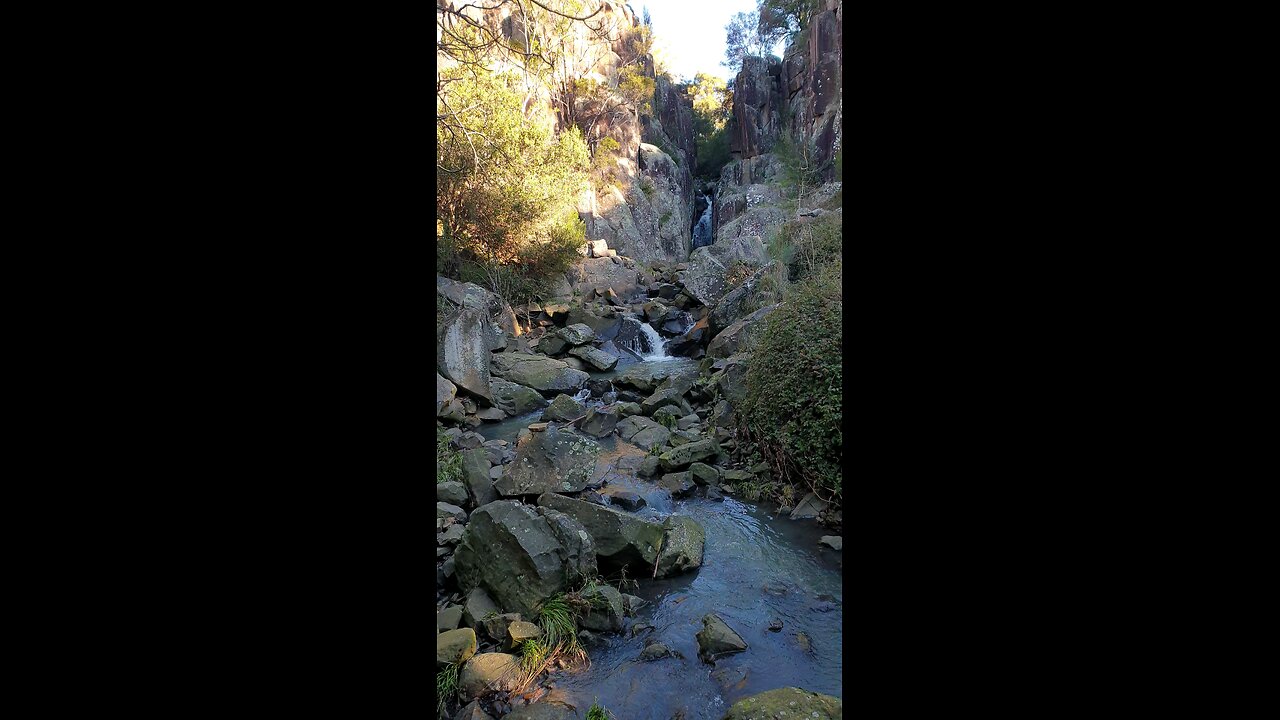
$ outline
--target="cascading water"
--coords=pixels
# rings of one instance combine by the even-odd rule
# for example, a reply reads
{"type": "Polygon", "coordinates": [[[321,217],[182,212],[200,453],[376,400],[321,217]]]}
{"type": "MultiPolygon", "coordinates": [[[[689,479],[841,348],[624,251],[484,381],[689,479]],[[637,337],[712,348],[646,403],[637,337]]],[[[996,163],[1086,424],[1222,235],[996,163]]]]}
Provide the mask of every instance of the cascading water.
{"type": "Polygon", "coordinates": [[[666,346],[666,340],[648,324],[629,314],[622,319],[622,326],[615,341],[616,345],[629,351],[642,361],[652,361],[669,359],[666,346]]]}
{"type": "Polygon", "coordinates": [[[696,248],[708,245],[713,244],[714,240],[712,228],[712,196],[707,193],[704,197],[707,204],[705,209],[692,231],[692,248],[696,248]]]}

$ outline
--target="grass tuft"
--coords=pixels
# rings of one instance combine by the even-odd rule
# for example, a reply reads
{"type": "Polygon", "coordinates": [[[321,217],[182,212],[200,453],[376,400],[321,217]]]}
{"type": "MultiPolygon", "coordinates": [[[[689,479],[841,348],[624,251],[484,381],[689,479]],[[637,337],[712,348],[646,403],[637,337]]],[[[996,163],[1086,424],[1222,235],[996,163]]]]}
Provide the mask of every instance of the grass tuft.
{"type": "Polygon", "coordinates": [[[452,664],[437,672],[436,676],[437,694],[437,707],[438,711],[443,711],[448,700],[452,699],[457,690],[457,686],[459,667],[457,664],[452,664]]]}
{"type": "Polygon", "coordinates": [[[613,716],[612,713],[607,711],[596,702],[595,700],[589,709],[586,716],[586,720],[612,720],[613,716]]]}

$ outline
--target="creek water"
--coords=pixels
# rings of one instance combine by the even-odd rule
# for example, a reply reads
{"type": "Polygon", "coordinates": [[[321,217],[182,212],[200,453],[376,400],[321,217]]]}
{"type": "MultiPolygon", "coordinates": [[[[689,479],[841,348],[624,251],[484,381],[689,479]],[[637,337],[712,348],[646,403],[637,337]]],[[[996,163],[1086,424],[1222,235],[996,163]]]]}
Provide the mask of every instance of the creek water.
{"type": "Polygon", "coordinates": [[[707,206],[692,230],[692,248],[696,248],[708,245],[713,244],[714,240],[712,226],[713,198],[710,194],[703,195],[707,206]]]}
{"type": "MultiPolygon", "coordinates": [[[[676,500],[650,480],[636,476],[634,469],[646,452],[614,435],[601,438],[595,478],[642,495],[648,504],[635,515],[659,519],[673,513],[688,516],[706,528],[703,566],[693,572],[666,579],[635,578],[624,590],[647,601],[619,634],[603,634],[589,648],[590,666],[553,670],[548,678],[554,686],[551,696],[577,707],[582,716],[595,700],[621,720],[720,720],[733,703],[752,694],[790,685],[841,698],[841,570],[839,554],[817,544],[820,537],[829,533],[811,520],[792,521],[773,507],[748,503],[730,495],[721,502],[697,498],[676,500]],[[707,613],[716,613],[749,644],[746,652],[721,657],[714,665],[699,660],[696,636],[707,613]],[[644,663],[637,659],[650,636],[683,655],[644,663]],[[629,629],[641,624],[654,626],[632,635],[629,629]],[[781,620],[780,632],[769,628],[781,620]]],[[[503,438],[514,444],[521,429],[540,418],[541,410],[476,429],[487,439],[503,438]]],[[[610,379],[640,361],[624,358],[614,370],[590,375],[610,379]]],[[[691,359],[659,356],[653,362],[682,364],[697,365],[691,359]]],[[[605,578],[616,586],[620,577],[605,578]]]]}

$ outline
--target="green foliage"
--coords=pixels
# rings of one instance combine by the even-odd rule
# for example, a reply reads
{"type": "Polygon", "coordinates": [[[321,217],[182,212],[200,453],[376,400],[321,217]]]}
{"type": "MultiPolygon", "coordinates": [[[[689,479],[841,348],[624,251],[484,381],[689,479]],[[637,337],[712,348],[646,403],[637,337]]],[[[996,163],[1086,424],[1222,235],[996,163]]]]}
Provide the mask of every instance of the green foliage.
{"type": "Polygon", "coordinates": [[[630,104],[634,107],[639,115],[652,116],[652,102],[656,87],[655,79],[643,75],[643,69],[635,65],[624,67],[618,74],[617,92],[630,104]]]}
{"type": "Polygon", "coordinates": [[[669,430],[675,430],[679,420],[672,414],[664,413],[655,417],[658,423],[669,430]]]}
{"type": "Polygon", "coordinates": [[[438,712],[443,710],[448,702],[456,694],[459,669],[458,664],[451,664],[437,672],[436,676],[437,694],[437,708],[438,712]]]}
{"type": "Polygon", "coordinates": [[[565,595],[561,593],[545,601],[539,610],[537,623],[543,632],[543,641],[550,647],[560,646],[570,651],[581,651],[577,636],[577,628],[574,614],[565,595]]]}
{"type": "Polygon", "coordinates": [[[437,268],[462,273],[465,265],[472,264],[471,274],[509,302],[520,302],[507,292],[533,292],[529,283],[517,281],[544,279],[570,262],[583,234],[575,210],[578,197],[586,187],[590,155],[577,127],[555,135],[549,123],[524,114],[525,95],[514,87],[517,77],[454,68],[440,73],[447,86],[437,97],[437,268]]]}
{"type": "Polygon", "coordinates": [[[449,444],[449,438],[441,428],[437,428],[437,484],[450,481],[462,481],[462,458],[460,453],[452,449],[449,444]]]}
{"type": "Polygon", "coordinates": [[[739,414],[746,437],[756,443],[776,479],[803,483],[824,498],[838,503],[841,493],[842,429],[842,338],[841,261],[838,257],[796,286],[787,302],[765,318],[747,375],[747,399],[739,414]]]}
{"type": "Polygon", "coordinates": [[[672,212],[667,210],[661,217],[659,223],[660,227],[664,225],[669,221],[672,216],[672,212]]]}
{"type": "Polygon", "coordinates": [[[652,199],[655,189],[653,182],[647,177],[641,177],[639,183],[640,188],[646,197],[652,199]]]}
{"type": "Polygon", "coordinates": [[[732,111],[732,94],[720,78],[699,73],[685,89],[693,102],[693,127],[699,176],[708,179],[713,179],[719,176],[721,170],[730,160],[727,123],[732,111]]]}
{"type": "Polygon", "coordinates": [[[814,219],[800,219],[787,222],[778,229],[776,240],[781,252],[781,258],[788,270],[788,279],[792,282],[799,282],[813,276],[820,268],[829,264],[841,255],[842,241],[842,216],[829,213],[814,219]]]}
{"type": "Polygon", "coordinates": [[[613,716],[612,713],[607,711],[595,701],[589,708],[586,716],[586,720],[613,720],[613,716]]]}
{"type": "Polygon", "coordinates": [[[533,674],[539,671],[552,650],[547,644],[536,638],[531,638],[523,641],[520,646],[521,656],[521,670],[527,675],[533,674]]]}
{"type": "Polygon", "coordinates": [[[812,18],[820,9],[820,0],[760,0],[757,7],[759,18],[759,32],[764,37],[767,44],[771,45],[780,39],[786,38],[792,43],[807,28],[812,18]]]}
{"type": "Polygon", "coordinates": [[[788,132],[782,132],[772,151],[780,162],[779,184],[784,196],[799,201],[820,184],[821,173],[815,159],[817,153],[811,143],[803,142],[796,142],[788,132]]]}
{"type": "Polygon", "coordinates": [[[599,141],[596,148],[595,155],[593,159],[593,166],[600,170],[610,170],[615,166],[615,162],[620,145],[614,138],[606,136],[599,141]]]}

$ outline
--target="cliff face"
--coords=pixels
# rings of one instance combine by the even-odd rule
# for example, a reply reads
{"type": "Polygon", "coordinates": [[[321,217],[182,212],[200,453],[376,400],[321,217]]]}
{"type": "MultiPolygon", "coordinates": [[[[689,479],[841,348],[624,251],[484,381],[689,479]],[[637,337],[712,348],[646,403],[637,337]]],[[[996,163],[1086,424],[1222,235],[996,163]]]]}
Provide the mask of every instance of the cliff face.
{"type": "Polygon", "coordinates": [[[776,179],[780,167],[772,152],[782,132],[811,146],[824,183],[835,179],[834,156],[840,147],[842,111],[841,71],[842,49],[842,0],[827,0],[825,9],[813,18],[804,33],[785,50],[783,62],[747,57],[734,82],[733,110],[729,123],[731,161],[721,173],[713,216],[717,239],[752,234],[767,234],[769,227],[779,224],[781,215],[770,205],[778,200],[776,179]]]}

